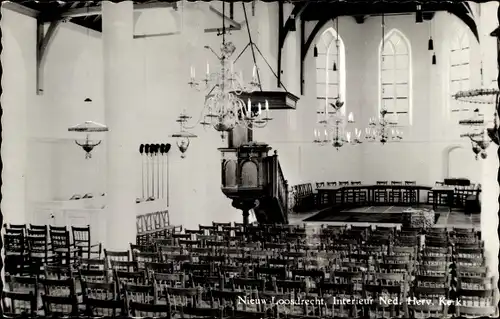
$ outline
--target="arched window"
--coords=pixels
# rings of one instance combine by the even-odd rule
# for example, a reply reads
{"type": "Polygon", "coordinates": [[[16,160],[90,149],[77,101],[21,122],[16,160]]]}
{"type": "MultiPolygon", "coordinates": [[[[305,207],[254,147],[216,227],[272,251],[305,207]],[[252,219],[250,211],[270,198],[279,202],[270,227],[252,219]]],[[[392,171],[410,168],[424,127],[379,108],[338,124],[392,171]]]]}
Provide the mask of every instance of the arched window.
{"type": "MultiPolygon", "coordinates": [[[[316,59],[317,97],[318,103],[318,112],[324,112],[325,108],[325,103],[334,103],[338,95],[345,104],[346,98],[346,85],[345,76],[346,72],[345,53],[345,48],[342,40],[333,28],[328,28],[321,36],[316,44],[318,55],[316,59]],[[337,39],[338,41],[338,51],[337,48],[337,39]]],[[[344,115],[345,113],[346,103],[341,110],[344,115]]]]}
{"type": "Polygon", "coordinates": [[[452,40],[450,47],[449,72],[449,81],[450,96],[449,110],[453,115],[457,115],[462,112],[469,110],[467,104],[461,103],[455,100],[452,96],[458,92],[470,89],[470,45],[469,38],[467,31],[464,27],[460,27],[460,30],[452,40]]]}
{"type": "Polygon", "coordinates": [[[383,43],[380,44],[379,53],[380,79],[379,84],[380,99],[379,110],[385,108],[388,112],[388,119],[396,120],[399,126],[404,126],[411,125],[412,120],[411,95],[411,50],[409,42],[405,36],[399,30],[391,30],[386,36],[383,43]]]}

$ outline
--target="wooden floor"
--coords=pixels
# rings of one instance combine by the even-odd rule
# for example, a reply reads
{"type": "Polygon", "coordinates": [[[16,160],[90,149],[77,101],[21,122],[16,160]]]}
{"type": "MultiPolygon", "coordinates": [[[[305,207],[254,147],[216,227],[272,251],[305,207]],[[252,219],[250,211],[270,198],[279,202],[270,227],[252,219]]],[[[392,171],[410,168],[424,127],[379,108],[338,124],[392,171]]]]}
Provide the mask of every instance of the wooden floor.
{"type": "MultiPolygon", "coordinates": [[[[475,228],[480,231],[480,213],[470,215],[466,215],[463,211],[458,211],[454,210],[450,212],[449,208],[442,208],[440,207],[438,211],[440,215],[435,227],[448,227],[475,228]]],[[[350,222],[348,223],[344,222],[322,221],[303,221],[318,213],[321,210],[312,210],[314,211],[289,215],[289,224],[306,224],[311,226],[330,225],[344,225],[348,224],[356,226],[374,225],[373,223],[365,222],[350,222]]],[[[359,207],[354,209],[358,212],[362,211],[371,212],[369,211],[378,212],[388,211],[386,212],[402,211],[403,207],[387,206],[367,206],[365,207],[359,207]]],[[[396,224],[384,223],[384,226],[401,226],[401,224],[396,224]]],[[[426,209],[431,207],[422,206],[426,209]]]]}

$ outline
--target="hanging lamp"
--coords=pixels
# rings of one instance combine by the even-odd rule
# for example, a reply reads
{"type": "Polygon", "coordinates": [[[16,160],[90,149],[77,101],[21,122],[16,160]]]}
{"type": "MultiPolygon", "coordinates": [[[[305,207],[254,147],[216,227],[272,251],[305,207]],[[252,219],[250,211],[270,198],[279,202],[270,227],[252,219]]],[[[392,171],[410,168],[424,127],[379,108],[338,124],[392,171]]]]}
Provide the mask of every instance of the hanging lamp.
{"type": "MultiPolygon", "coordinates": [[[[82,148],[85,152],[85,158],[89,160],[92,156],[91,153],[94,148],[100,144],[101,144],[101,140],[93,141],[90,137],[90,132],[105,132],[109,131],[108,126],[92,121],[85,121],[85,122],[68,128],[68,132],[82,132],[87,133],[84,141],[82,142],[75,140],[75,143],[82,148]]],[[[86,78],[88,84],[90,78],[89,73],[90,67],[86,67],[86,78]]],[[[87,96],[84,100],[84,104],[92,103],[92,99],[87,96]]],[[[87,45],[89,45],[90,33],[90,29],[87,29],[87,45]]],[[[87,104],[84,109],[89,109],[87,104]]],[[[89,10],[89,7],[87,7],[87,14],[89,10]]]]}
{"type": "MultiPolygon", "coordinates": [[[[339,18],[337,15],[336,22],[336,37],[335,42],[336,40],[336,45],[337,61],[339,58],[339,22],[339,18]]],[[[337,64],[335,60],[333,66],[333,71],[337,71],[337,64]]]]}
{"type": "Polygon", "coordinates": [[[434,49],[434,44],[432,36],[432,19],[429,23],[429,34],[430,34],[428,42],[428,49],[429,51],[433,51],[434,49]]]}

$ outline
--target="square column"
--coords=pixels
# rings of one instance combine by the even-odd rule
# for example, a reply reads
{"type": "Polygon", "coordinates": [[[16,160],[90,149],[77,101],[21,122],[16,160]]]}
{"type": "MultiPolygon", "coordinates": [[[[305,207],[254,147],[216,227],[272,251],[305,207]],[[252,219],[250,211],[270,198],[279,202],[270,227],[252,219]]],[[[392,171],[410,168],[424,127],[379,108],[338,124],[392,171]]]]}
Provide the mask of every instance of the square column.
{"type": "Polygon", "coordinates": [[[107,206],[105,211],[106,217],[106,235],[105,248],[111,250],[127,250],[130,243],[136,243],[136,199],[139,194],[140,184],[139,176],[140,164],[138,133],[140,123],[136,122],[139,106],[135,98],[135,81],[138,77],[138,69],[133,38],[134,21],[133,16],[133,1],[125,1],[116,4],[106,0],[102,4],[104,71],[105,121],[110,130],[107,134],[105,144],[107,155],[107,206]]]}

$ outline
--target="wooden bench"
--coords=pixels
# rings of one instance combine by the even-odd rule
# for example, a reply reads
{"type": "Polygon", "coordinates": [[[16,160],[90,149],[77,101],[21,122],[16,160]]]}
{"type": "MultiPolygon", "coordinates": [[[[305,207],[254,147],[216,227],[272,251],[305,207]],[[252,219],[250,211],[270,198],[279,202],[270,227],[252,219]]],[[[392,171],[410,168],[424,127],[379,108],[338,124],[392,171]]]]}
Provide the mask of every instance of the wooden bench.
{"type": "Polygon", "coordinates": [[[295,202],[294,209],[295,212],[299,212],[309,210],[315,208],[315,195],[313,192],[312,183],[307,183],[303,184],[296,185],[292,187],[294,195],[295,202]]]}
{"type": "Polygon", "coordinates": [[[137,216],[136,221],[137,232],[136,243],[138,245],[147,245],[153,243],[154,239],[163,238],[169,238],[178,228],[178,227],[170,225],[169,218],[169,214],[167,210],[163,211],[155,212],[137,216]]]}

